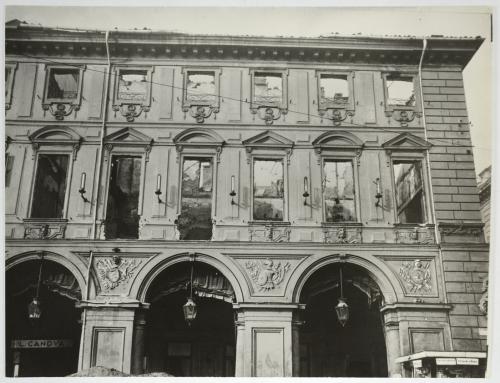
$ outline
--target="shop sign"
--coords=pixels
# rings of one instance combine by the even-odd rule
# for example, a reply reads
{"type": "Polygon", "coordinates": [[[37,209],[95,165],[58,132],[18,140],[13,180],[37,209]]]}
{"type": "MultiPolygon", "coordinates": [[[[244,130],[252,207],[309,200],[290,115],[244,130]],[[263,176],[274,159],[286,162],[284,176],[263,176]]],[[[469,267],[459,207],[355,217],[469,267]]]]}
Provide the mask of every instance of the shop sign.
{"type": "Polygon", "coordinates": [[[420,360],[413,360],[412,363],[414,368],[421,368],[422,366],[422,360],[418,359],[420,360]]]}
{"type": "Polygon", "coordinates": [[[457,358],[457,364],[460,365],[479,365],[479,360],[476,358],[457,358]]]}
{"type": "Polygon", "coordinates": [[[70,339],[33,339],[29,340],[13,340],[11,343],[11,347],[15,349],[36,348],[64,348],[73,346],[73,341],[70,339]]]}
{"type": "Polygon", "coordinates": [[[454,358],[436,358],[436,365],[456,365],[457,363],[456,359],[454,358]]]}

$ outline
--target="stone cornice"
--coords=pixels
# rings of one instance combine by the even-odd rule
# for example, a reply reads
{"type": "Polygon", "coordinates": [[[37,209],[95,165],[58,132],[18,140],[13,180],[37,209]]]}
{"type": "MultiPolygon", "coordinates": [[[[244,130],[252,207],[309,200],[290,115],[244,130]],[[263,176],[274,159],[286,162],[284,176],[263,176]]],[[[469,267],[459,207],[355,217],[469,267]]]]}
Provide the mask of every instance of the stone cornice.
{"type": "MultiPolygon", "coordinates": [[[[196,59],[222,59],[271,61],[301,61],[331,63],[383,63],[417,65],[422,51],[423,38],[411,37],[375,37],[357,36],[299,37],[274,37],[211,35],[194,35],[166,32],[141,31],[110,31],[109,36],[110,50],[113,57],[169,58],[196,59]]],[[[64,30],[22,25],[15,28],[10,27],[6,28],[6,55],[22,54],[34,56],[41,55],[50,55],[78,57],[105,56],[105,31],[88,31],[64,30]]],[[[459,38],[429,37],[424,65],[458,65],[464,68],[485,39],[479,38],[459,38]]]]}

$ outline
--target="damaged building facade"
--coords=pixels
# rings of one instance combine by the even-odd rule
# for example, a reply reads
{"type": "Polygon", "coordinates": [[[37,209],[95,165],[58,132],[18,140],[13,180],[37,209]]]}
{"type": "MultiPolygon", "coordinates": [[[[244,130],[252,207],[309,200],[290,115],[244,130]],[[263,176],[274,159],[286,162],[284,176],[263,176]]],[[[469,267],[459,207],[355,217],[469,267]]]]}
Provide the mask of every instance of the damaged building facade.
{"type": "Polygon", "coordinates": [[[15,20],[6,24],[6,363],[8,376],[61,376],[99,365],[129,373],[164,372],[177,376],[382,376],[484,377],[486,365],[486,294],[483,284],[488,272],[488,247],[484,242],[461,72],[482,43],[482,38],[340,37],[292,38],[192,35],[145,31],[76,31],[31,26],[15,20]]]}

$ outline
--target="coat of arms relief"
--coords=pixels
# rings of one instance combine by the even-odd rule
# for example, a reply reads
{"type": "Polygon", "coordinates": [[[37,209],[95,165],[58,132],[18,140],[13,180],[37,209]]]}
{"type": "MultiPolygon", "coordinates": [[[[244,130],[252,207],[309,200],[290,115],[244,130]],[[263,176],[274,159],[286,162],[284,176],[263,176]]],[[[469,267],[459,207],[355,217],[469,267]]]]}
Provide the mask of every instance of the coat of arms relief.
{"type": "Polygon", "coordinates": [[[407,287],[409,292],[415,294],[427,294],[431,292],[432,288],[431,284],[430,261],[423,261],[419,259],[415,259],[414,261],[407,261],[403,262],[400,268],[399,273],[402,279],[407,287]]]}
{"type": "Polygon", "coordinates": [[[101,259],[96,262],[97,273],[104,291],[112,290],[119,286],[121,283],[125,282],[131,278],[135,269],[139,266],[142,261],[125,259],[119,256],[113,256],[113,257],[101,259]]]}
{"type": "Polygon", "coordinates": [[[247,261],[245,265],[252,280],[259,291],[266,292],[275,289],[283,280],[286,273],[290,269],[290,265],[287,261],[283,266],[280,261],[276,263],[270,259],[266,259],[262,261],[247,261]]]}

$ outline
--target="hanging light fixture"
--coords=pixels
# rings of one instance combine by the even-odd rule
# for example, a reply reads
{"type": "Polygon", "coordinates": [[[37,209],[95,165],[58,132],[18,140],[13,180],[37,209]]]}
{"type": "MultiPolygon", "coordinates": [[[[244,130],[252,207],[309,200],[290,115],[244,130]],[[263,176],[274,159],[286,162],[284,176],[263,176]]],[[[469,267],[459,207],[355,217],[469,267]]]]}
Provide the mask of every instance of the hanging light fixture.
{"type": "Polygon", "coordinates": [[[41,282],[42,275],[43,259],[43,254],[42,252],[41,256],[39,272],[36,291],[36,294],[32,301],[29,303],[28,307],[28,311],[29,319],[32,320],[36,320],[40,319],[42,313],[41,304],[39,298],[39,293],[41,282]]]}
{"type": "Polygon", "coordinates": [[[194,256],[192,256],[191,263],[190,287],[190,296],[187,300],[183,307],[184,316],[185,320],[190,327],[192,323],[195,319],[197,314],[197,306],[195,302],[193,300],[193,280],[194,260],[194,256]]]}
{"type": "Polygon", "coordinates": [[[340,266],[340,284],[341,292],[337,306],[335,308],[337,316],[338,319],[343,328],[347,322],[349,318],[349,307],[345,301],[345,299],[343,295],[343,282],[342,269],[340,266]]]}

